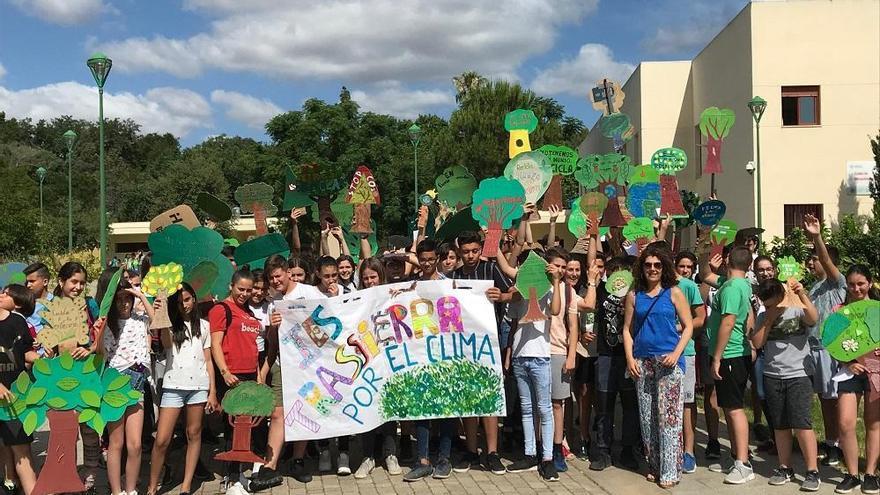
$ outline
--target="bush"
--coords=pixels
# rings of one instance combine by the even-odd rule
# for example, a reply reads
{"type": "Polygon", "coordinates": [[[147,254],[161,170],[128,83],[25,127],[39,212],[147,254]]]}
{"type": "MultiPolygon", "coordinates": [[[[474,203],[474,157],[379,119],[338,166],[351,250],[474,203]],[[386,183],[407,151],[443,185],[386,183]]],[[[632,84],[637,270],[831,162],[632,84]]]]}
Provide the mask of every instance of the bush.
{"type": "Polygon", "coordinates": [[[867,266],[876,274],[880,269],[880,217],[859,217],[852,215],[844,215],[837,228],[828,239],[828,243],[838,248],[841,256],[840,267],[845,270],[854,264],[863,264],[867,266]]]}

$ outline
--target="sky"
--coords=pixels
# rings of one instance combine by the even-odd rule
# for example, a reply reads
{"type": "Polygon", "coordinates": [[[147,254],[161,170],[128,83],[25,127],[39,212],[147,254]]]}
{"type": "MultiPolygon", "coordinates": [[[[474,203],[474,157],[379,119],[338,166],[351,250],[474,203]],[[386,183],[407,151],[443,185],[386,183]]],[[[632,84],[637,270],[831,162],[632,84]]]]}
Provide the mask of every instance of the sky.
{"type": "Polygon", "coordinates": [[[490,78],[516,81],[542,95],[556,98],[573,115],[591,125],[598,117],[587,98],[593,84],[604,76],[623,83],[641,60],[689,60],[737,14],[748,0],[152,0],[0,0],[0,110],[15,118],[50,119],[64,114],[83,119],[97,119],[97,89],[85,63],[91,53],[102,50],[114,63],[105,86],[105,117],[134,118],[144,132],[173,133],[187,147],[219,134],[247,136],[267,142],[263,126],[274,115],[299,108],[310,97],[335,102],[343,85],[364,110],[411,119],[430,112],[447,118],[456,105],[452,77],[472,69],[490,78]]]}

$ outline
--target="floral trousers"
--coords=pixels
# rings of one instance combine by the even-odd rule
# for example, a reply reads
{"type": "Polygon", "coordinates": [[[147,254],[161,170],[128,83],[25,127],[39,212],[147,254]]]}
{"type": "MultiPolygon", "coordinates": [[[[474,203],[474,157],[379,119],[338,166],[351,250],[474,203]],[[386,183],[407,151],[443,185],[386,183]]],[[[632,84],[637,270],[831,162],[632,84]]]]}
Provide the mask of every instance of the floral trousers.
{"type": "Polygon", "coordinates": [[[660,358],[637,359],[641,371],[636,383],[636,390],[639,407],[642,437],[645,445],[650,472],[657,476],[660,483],[676,482],[680,480],[683,459],[682,440],[683,418],[683,400],[682,391],[684,374],[679,366],[668,368],[661,365],[660,358]]]}

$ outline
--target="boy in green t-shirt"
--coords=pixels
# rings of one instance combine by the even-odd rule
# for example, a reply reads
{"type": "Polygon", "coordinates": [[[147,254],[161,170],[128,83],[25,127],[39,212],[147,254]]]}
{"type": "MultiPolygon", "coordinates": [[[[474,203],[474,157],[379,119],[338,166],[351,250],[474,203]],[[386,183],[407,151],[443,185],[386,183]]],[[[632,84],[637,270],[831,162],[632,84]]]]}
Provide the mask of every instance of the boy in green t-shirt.
{"type": "MultiPolygon", "coordinates": [[[[683,386],[684,415],[683,420],[683,458],[682,469],[684,473],[692,473],[696,472],[695,444],[697,409],[695,399],[696,377],[696,352],[694,338],[688,342],[684,352],[686,365],[683,386]]],[[[703,330],[706,317],[706,309],[698,286],[690,277],[693,273],[696,266],[696,256],[688,252],[680,252],[676,258],[676,270],[678,274],[678,286],[684,294],[691,309],[695,339],[698,332],[703,330]]]]}
{"type": "Polygon", "coordinates": [[[702,279],[710,285],[718,285],[719,289],[712,303],[707,325],[707,333],[710,343],[709,349],[712,356],[712,370],[716,384],[717,402],[724,412],[735,462],[724,481],[730,484],[742,484],[754,479],[754,473],[748,459],[748,420],[744,410],[744,395],[752,362],[752,350],[747,334],[747,323],[749,319],[752,288],[745,275],[753,261],[750,251],[744,247],[735,247],[730,252],[727,263],[728,273],[726,278],[711,273],[708,263],[701,263],[701,273],[706,274],[702,279]]]}

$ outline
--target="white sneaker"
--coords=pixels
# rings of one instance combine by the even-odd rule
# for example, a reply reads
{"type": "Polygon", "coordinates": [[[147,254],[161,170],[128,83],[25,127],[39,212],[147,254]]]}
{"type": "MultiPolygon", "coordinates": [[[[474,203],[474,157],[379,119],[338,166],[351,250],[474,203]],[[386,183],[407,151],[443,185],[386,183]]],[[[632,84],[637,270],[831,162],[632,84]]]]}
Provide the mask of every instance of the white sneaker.
{"type": "Polygon", "coordinates": [[[349,457],[347,453],[343,452],[339,454],[337,465],[337,476],[347,476],[351,474],[351,469],[349,465],[349,457]]]}
{"type": "Polygon", "coordinates": [[[331,459],[329,450],[323,450],[319,453],[319,457],[318,468],[319,472],[327,472],[331,471],[332,467],[331,459]]]}
{"type": "Polygon", "coordinates": [[[370,475],[370,474],[375,467],[375,461],[372,457],[364,458],[361,464],[354,474],[354,479],[363,479],[370,475]]]}
{"type": "Polygon", "coordinates": [[[393,455],[386,456],[385,463],[386,469],[389,475],[398,475],[402,474],[402,470],[400,466],[397,458],[393,455]]]}
{"type": "Polygon", "coordinates": [[[250,495],[249,493],[240,482],[236,482],[235,484],[226,489],[226,495],[250,495]]]}
{"type": "Polygon", "coordinates": [[[724,479],[724,483],[729,484],[734,484],[736,485],[743,484],[754,479],[755,477],[752,467],[749,465],[737,460],[731,470],[724,479]]]}

